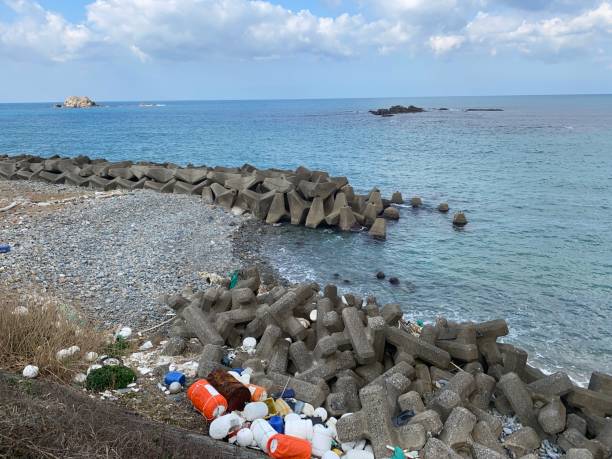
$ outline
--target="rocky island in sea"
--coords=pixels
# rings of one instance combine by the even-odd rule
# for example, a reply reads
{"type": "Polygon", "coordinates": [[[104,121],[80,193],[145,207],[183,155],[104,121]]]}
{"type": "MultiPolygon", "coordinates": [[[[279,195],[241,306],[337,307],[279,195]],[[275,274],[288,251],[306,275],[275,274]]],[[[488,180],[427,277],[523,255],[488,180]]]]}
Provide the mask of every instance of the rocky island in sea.
{"type": "Polygon", "coordinates": [[[63,104],[56,104],[56,108],[87,108],[94,107],[99,105],[88,97],[86,96],[69,96],[64,100],[63,104]]]}
{"type": "Polygon", "coordinates": [[[382,108],[375,110],[370,110],[369,112],[374,115],[386,117],[392,116],[396,114],[415,113],[420,113],[425,111],[423,108],[414,106],[415,105],[409,105],[408,107],[400,105],[395,105],[388,108],[382,108]]]}

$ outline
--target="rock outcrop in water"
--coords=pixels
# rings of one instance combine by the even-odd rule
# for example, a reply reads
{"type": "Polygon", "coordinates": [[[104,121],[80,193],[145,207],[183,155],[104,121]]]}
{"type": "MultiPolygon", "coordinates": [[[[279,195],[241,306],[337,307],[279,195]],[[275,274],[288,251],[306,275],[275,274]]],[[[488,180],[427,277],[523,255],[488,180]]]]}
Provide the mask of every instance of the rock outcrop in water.
{"type": "Polygon", "coordinates": [[[68,96],[62,105],[63,108],[85,108],[94,107],[98,105],[88,97],[84,96],[68,96]]]}
{"type": "Polygon", "coordinates": [[[400,105],[395,105],[388,108],[382,108],[375,110],[368,111],[372,114],[385,117],[392,116],[396,114],[413,113],[418,113],[426,111],[422,108],[411,105],[407,107],[400,105]]]}

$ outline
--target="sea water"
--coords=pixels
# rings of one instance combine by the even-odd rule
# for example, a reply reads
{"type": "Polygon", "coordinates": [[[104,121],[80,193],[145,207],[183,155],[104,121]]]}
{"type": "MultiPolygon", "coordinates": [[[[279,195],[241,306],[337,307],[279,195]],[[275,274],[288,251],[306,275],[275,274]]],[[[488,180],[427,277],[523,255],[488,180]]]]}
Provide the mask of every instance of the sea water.
{"type": "Polygon", "coordinates": [[[528,349],[531,362],[552,372],[563,367],[577,380],[586,381],[591,370],[612,371],[612,96],[563,96],[359,99],[331,100],[180,102],[161,101],[110,102],[99,108],[83,110],[56,109],[50,104],[0,104],[0,153],[56,154],[152,161],[235,166],[250,163],[259,167],[295,168],[300,165],[346,176],[359,193],[378,186],[386,197],[398,189],[407,198],[419,194],[426,205],[420,209],[400,208],[401,220],[389,224],[387,241],[374,241],[361,234],[283,226],[272,231],[265,239],[265,253],[284,276],[294,281],[337,282],[342,290],[375,295],[380,303],[399,302],[409,318],[431,321],[440,316],[460,320],[508,319],[511,332],[507,340],[528,349]],[[395,104],[412,104],[426,108],[427,112],[383,118],[368,114],[368,110],[395,104]],[[464,210],[470,223],[461,231],[451,227],[452,213],[464,210]],[[378,270],[401,279],[397,287],[374,277],[378,270]],[[436,212],[436,204],[445,201],[451,205],[449,215],[436,212]],[[468,108],[500,108],[504,111],[464,111],[468,108]]]}

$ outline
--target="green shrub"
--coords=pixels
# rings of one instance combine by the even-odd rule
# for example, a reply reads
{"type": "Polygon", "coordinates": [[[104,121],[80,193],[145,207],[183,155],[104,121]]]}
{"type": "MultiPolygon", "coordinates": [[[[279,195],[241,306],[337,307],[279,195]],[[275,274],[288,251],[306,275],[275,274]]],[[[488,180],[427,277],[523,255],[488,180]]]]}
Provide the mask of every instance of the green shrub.
{"type": "Polygon", "coordinates": [[[117,337],[116,340],[105,349],[106,354],[112,357],[119,357],[123,355],[130,347],[130,343],[125,339],[121,337],[117,337]]]}
{"type": "Polygon", "coordinates": [[[88,390],[103,391],[109,389],[119,389],[126,388],[128,385],[136,380],[136,375],[133,370],[127,367],[119,365],[110,365],[91,371],[86,380],[86,386],[88,390]]]}

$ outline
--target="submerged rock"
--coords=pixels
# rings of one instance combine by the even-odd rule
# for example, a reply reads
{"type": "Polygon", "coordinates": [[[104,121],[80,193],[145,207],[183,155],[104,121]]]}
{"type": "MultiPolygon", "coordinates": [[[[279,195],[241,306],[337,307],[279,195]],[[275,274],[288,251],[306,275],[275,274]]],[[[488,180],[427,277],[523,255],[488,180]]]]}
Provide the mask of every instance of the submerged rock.
{"type": "Polygon", "coordinates": [[[458,227],[462,227],[466,225],[467,225],[468,222],[466,217],[464,213],[462,212],[458,212],[454,215],[453,220],[453,225],[458,227]]]}
{"type": "Polygon", "coordinates": [[[372,114],[380,116],[391,116],[396,114],[411,113],[418,113],[426,111],[422,108],[411,105],[407,107],[400,105],[394,105],[387,109],[386,108],[382,108],[375,110],[368,111],[372,114]]]}

